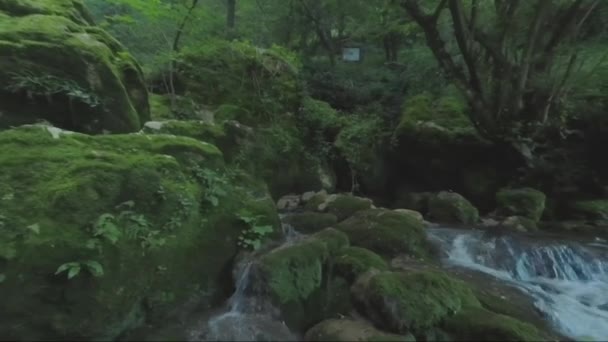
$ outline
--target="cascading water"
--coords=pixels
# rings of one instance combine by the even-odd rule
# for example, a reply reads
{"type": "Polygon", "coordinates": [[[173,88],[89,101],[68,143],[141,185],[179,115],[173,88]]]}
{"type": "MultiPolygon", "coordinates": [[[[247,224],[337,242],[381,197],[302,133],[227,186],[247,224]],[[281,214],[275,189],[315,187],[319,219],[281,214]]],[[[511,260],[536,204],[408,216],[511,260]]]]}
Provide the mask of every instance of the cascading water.
{"type": "MultiPolygon", "coordinates": [[[[297,341],[296,337],[280,319],[280,313],[265,296],[255,289],[252,280],[256,275],[257,260],[253,259],[245,261],[239,265],[236,273],[238,277],[235,284],[236,290],[230,298],[225,308],[219,313],[206,320],[206,323],[202,324],[200,328],[195,329],[189,333],[190,341],[297,341]]],[[[291,244],[303,236],[296,231],[290,225],[282,224],[284,240],[277,248],[282,248],[291,244]]]]}
{"type": "Polygon", "coordinates": [[[608,250],[598,249],[590,244],[562,242],[530,239],[516,236],[492,236],[480,231],[460,230],[441,228],[431,228],[428,237],[440,244],[445,254],[446,266],[462,267],[489,274],[525,291],[535,299],[535,305],[551,319],[558,331],[574,339],[591,338],[595,340],[608,340],[608,250]]]}

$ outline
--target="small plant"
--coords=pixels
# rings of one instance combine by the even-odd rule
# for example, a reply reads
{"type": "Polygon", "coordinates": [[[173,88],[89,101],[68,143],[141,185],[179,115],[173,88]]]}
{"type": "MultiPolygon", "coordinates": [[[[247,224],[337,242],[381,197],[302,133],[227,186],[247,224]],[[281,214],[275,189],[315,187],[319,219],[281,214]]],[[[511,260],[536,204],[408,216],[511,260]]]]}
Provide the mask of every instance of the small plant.
{"type": "Polygon", "coordinates": [[[250,212],[246,210],[242,210],[237,214],[239,219],[248,225],[248,229],[244,230],[239,237],[237,244],[240,248],[257,250],[261,247],[264,237],[273,232],[273,227],[270,225],[266,225],[261,223],[263,216],[259,215],[255,216],[250,212]]]}
{"type": "Polygon", "coordinates": [[[105,239],[114,244],[118,241],[122,234],[120,230],[117,225],[117,221],[115,216],[108,213],[106,213],[101,215],[93,225],[93,233],[94,237],[101,237],[105,239]]]}
{"type": "Polygon", "coordinates": [[[84,260],[86,261],[71,262],[65,263],[59,266],[55,273],[55,275],[65,272],[67,272],[67,278],[71,279],[75,277],[80,274],[81,270],[85,270],[95,277],[100,277],[104,275],[103,268],[100,263],[94,260],[84,260]]]}
{"type": "Polygon", "coordinates": [[[63,94],[67,96],[72,100],[77,100],[91,107],[98,107],[101,103],[100,99],[94,94],[81,87],[73,81],[56,77],[48,74],[38,75],[31,73],[23,73],[21,74],[13,73],[8,83],[4,88],[8,91],[15,93],[22,91],[27,92],[28,96],[38,95],[45,96],[50,99],[52,95],[63,94]]]}
{"type": "Polygon", "coordinates": [[[221,174],[211,169],[206,169],[201,167],[197,164],[193,164],[191,168],[197,180],[203,183],[206,187],[203,199],[215,207],[217,207],[221,198],[227,194],[228,180],[225,174],[221,174]]]}

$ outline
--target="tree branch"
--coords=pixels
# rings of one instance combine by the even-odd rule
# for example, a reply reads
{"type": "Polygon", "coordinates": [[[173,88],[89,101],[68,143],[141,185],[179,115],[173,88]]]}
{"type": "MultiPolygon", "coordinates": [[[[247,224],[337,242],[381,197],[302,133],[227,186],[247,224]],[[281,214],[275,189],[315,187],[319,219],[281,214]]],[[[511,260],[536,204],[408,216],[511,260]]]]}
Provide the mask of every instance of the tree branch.
{"type": "Polygon", "coordinates": [[[482,95],[482,91],[480,81],[477,73],[476,64],[471,53],[471,43],[468,32],[465,25],[464,11],[462,5],[461,0],[449,0],[449,9],[451,14],[455,37],[460,50],[468,70],[469,78],[469,83],[473,91],[479,95],[482,95]]]}

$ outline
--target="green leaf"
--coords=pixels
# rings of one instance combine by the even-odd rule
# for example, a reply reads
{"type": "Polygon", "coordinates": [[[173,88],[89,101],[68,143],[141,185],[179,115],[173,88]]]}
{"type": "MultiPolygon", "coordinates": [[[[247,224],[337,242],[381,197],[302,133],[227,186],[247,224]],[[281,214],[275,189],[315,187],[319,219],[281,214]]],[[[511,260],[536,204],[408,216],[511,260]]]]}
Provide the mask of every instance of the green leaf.
{"type": "Polygon", "coordinates": [[[37,234],[40,234],[40,226],[37,222],[36,224],[33,224],[27,227],[30,230],[37,234]]]}
{"type": "Polygon", "coordinates": [[[69,268],[67,277],[69,278],[67,279],[71,279],[76,276],[80,273],[81,267],[80,265],[76,265],[78,266],[71,267],[69,268]]]}
{"type": "Polygon", "coordinates": [[[4,282],[6,279],[6,275],[4,274],[0,274],[0,284],[4,282]]]}
{"type": "Polygon", "coordinates": [[[89,260],[84,262],[84,263],[91,274],[96,277],[100,277],[104,275],[104,273],[102,265],[98,262],[94,260],[89,260]]]}
{"type": "Polygon", "coordinates": [[[269,225],[265,225],[263,226],[254,226],[252,229],[253,232],[259,235],[263,235],[262,236],[272,232],[273,231],[273,227],[269,225]]]}
{"type": "Polygon", "coordinates": [[[71,268],[78,266],[78,263],[74,262],[67,262],[69,263],[65,263],[59,266],[55,273],[55,275],[59,274],[71,268]]]}

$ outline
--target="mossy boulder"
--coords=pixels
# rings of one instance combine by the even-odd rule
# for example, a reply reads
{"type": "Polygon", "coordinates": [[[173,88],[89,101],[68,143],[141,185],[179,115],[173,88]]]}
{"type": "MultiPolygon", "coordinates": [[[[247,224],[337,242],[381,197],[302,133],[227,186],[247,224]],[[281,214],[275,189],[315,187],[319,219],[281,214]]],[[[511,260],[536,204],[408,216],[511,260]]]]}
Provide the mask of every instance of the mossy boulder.
{"type": "Polygon", "coordinates": [[[284,218],[284,222],[290,224],[293,228],[299,232],[307,234],[317,232],[326,228],[330,227],[334,225],[338,222],[336,215],[330,213],[308,212],[303,212],[301,213],[296,213],[288,215],[284,218]]]}
{"type": "Polygon", "coordinates": [[[349,244],[346,235],[330,227],[318,233],[289,245],[273,250],[259,258],[257,265],[256,287],[263,289],[262,292],[267,294],[273,303],[280,308],[287,324],[290,328],[298,330],[305,329],[338,311],[348,310],[350,304],[348,292],[348,284],[343,278],[335,277],[329,273],[329,261],[335,253],[349,244]]]}
{"type": "Polygon", "coordinates": [[[520,232],[533,232],[538,230],[538,227],[535,221],[529,218],[520,216],[511,216],[508,217],[500,223],[502,227],[508,229],[520,232]]]}
{"type": "Polygon", "coordinates": [[[505,216],[522,216],[537,222],[541,219],[545,206],[546,197],[545,194],[537,190],[530,188],[520,188],[516,189],[503,189],[496,194],[497,208],[498,213],[505,216]]]}
{"type": "Polygon", "coordinates": [[[189,138],[164,135],[129,134],[91,136],[63,131],[54,127],[35,125],[1,132],[0,177],[1,200],[0,265],[2,302],[0,328],[5,339],[42,339],[111,340],[145,320],[149,323],[160,320],[181,304],[195,296],[200,296],[201,305],[217,305],[223,301],[231,284],[230,264],[237,252],[237,238],[247,226],[235,213],[242,209],[261,216],[260,224],[269,224],[279,231],[278,215],[265,187],[224,168],[221,153],[215,146],[189,138]]]}
{"type": "Polygon", "coordinates": [[[595,200],[588,200],[576,201],[570,204],[569,207],[570,216],[573,218],[591,220],[608,221],[608,200],[602,199],[597,199],[595,200]]]}
{"type": "Polygon", "coordinates": [[[64,16],[77,23],[86,25],[93,23],[93,19],[81,0],[0,0],[0,11],[16,16],[24,16],[36,14],[60,16],[64,16]]]}
{"type": "Polygon", "coordinates": [[[370,272],[362,275],[352,289],[352,293],[359,308],[379,327],[394,333],[411,333],[417,336],[423,335],[426,331],[439,325],[442,321],[468,307],[480,307],[480,304],[469,287],[464,282],[451,278],[444,273],[428,271],[420,271],[408,273],[388,272],[370,272]]]}
{"type": "Polygon", "coordinates": [[[406,254],[417,257],[426,257],[428,254],[428,245],[424,229],[422,223],[410,215],[397,212],[385,209],[370,209],[355,213],[353,216],[334,227],[344,232],[348,235],[352,245],[368,249],[385,257],[394,257],[400,254],[406,254]]]}
{"type": "Polygon", "coordinates": [[[434,194],[430,192],[406,192],[399,194],[393,204],[393,208],[402,208],[412,210],[419,212],[424,215],[428,212],[429,203],[434,194]]]}
{"type": "Polygon", "coordinates": [[[420,94],[407,99],[404,104],[404,110],[400,121],[395,130],[394,135],[397,140],[406,140],[415,139],[424,142],[431,147],[444,144],[448,145],[452,144],[480,140],[474,127],[466,115],[466,104],[461,98],[450,96],[435,98],[429,94],[420,94]]]}
{"type": "Polygon", "coordinates": [[[429,205],[429,215],[431,219],[440,223],[457,224],[476,224],[479,218],[479,211],[470,202],[461,195],[453,192],[448,192],[444,191],[439,193],[430,200],[429,205]]]}
{"type": "Polygon", "coordinates": [[[1,0],[0,5],[0,77],[4,82],[0,87],[0,129],[45,120],[61,128],[88,133],[108,132],[136,132],[149,117],[148,95],[140,66],[118,41],[100,28],[92,25],[81,1],[61,0],[1,0]]]}
{"type": "Polygon", "coordinates": [[[346,342],[357,341],[366,341],[370,342],[375,341],[413,342],[417,340],[411,335],[402,335],[392,334],[378,330],[373,326],[368,323],[351,319],[329,319],[315,325],[306,332],[305,337],[305,341],[326,341],[330,342],[335,341],[342,341],[346,342]]]}
{"type": "Polygon", "coordinates": [[[227,119],[236,119],[246,125],[256,126],[289,113],[296,113],[302,100],[301,85],[299,78],[298,64],[290,54],[277,48],[264,49],[242,42],[231,42],[220,40],[210,40],[193,48],[185,49],[178,58],[178,70],[179,79],[185,86],[186,90],[196,101],[209,105],[231,105],[230,110],[223,108],[218,115],[227,119]]]}
{"type": "Polygon", "coordinates": [[[325,193],[321,193],[311,199],[307,204],[307,208],[320,211],[326,211],[336,216],[339,222],[351,216],[356,212],[372,208],[373,204],[372,200],[366,198],[354,196],[346,194],[338,194],[326,195],[325,193]]]}
{"type": "Polygon", "coordinates": [[[480,341],[542,341],[547,340],[547,337],[531,324],[517,320],[511,317],[491,312],[480,307],[468,307],[452,316],[447,318],[444,324],[445,329],[457,340],[480,341]]]}
{"type": "Polygon", "coordinates": [[[336,272],[344,277],[351,282],[353,282],[362,274],[373,269],[381,271],[385,271],[388,270],[388,264],[384,259],[372,251],[358,247],[348,247],[341,250],[335,257],[333,262],[336,272]]]}

